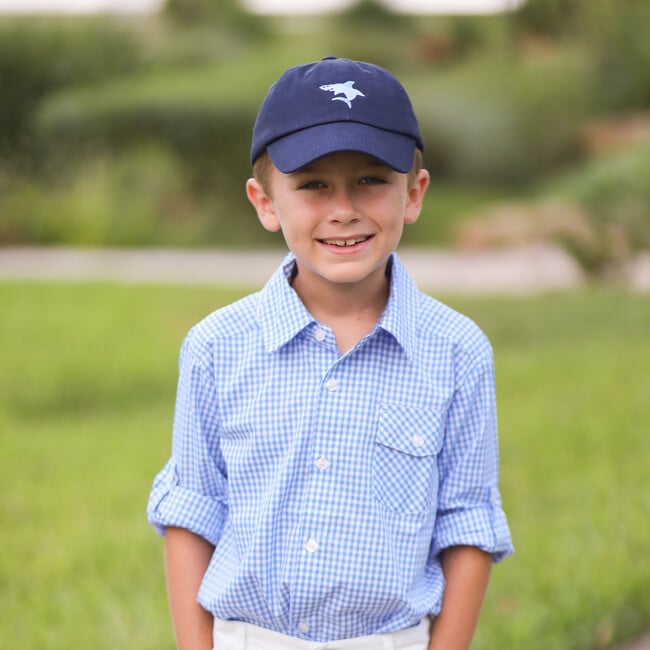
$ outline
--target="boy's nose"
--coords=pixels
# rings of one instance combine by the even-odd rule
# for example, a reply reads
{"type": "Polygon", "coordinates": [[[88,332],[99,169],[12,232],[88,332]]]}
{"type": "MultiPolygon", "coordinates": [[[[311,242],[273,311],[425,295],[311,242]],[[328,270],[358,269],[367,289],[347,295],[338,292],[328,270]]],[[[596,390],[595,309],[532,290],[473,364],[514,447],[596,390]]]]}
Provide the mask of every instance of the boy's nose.
{"type": "Polygon", "coordinates": [[[348,191],[339,191],[334,197],[330,218],[333,221],[338,221],[342,223],[350,223],[358,220],[358,216],[353,198],[348,191]]]}

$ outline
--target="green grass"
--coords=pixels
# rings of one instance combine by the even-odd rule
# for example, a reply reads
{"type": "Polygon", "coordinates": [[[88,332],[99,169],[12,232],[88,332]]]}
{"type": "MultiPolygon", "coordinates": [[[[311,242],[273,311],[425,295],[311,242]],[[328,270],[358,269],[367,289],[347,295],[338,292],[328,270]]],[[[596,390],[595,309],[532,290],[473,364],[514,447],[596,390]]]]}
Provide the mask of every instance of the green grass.
{"type": "Polygon", "coordinates": [[[569,650],[608,647],[607,640],[627,638],[650,622],[650,559],[648,555],[648,518],[650,514],[650,481],[648,471],[650,420],[647,371],[650,363],[650,298],[619,293],[590,293],[547,296],[535,299],[462,302],[461,306],[483,325],[495,347],[500,417],[502,490],[517,553],[500,567],[496,567],[476,648],[560,648],[569,650]]]}
{"type": "MultiPolygon", "coordinates": [[[[238,295],[221,289],[100,285],[8,284],[0,284],[0,521],[0,646],[28,650],[83,648],[173,649],[164,585],[161,542],[145,522],[144,509],[152,478],[169,454],[178,347],[187,328],[214,308],[238,295]]],[[[650,413],[648,390],[650,298],[623,293],[598,291],[527,298],[450,298],[448,302],[474,318],[490,336],[495,349],[499,401],[502,490],[517,553],[495,569],[474,649],[597,649],[641,631],[650,618],[650,559],[648,552],[650,413]]]]}

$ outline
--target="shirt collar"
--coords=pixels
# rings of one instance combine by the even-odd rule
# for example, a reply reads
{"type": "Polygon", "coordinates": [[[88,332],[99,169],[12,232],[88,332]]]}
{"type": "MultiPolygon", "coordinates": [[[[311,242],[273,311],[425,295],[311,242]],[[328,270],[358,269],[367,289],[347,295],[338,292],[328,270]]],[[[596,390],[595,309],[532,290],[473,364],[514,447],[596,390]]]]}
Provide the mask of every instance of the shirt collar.
{"type": "Polygon", "coordinates": [[[295,256],[290,252],[262,290],[258,311],[258,319],[261,326],[265,349],[270,353],[275,351],[287,343],[315,320],[304,306],[297,294],[290,285],[290,280],[294,270],[295,262],[295,256]]]}
{"type": "MultiPolygon", "coordinates": [[[[291,340],[315,321],[291,286],[290,281],[295,265],[295,256],[290,252],[262,290],[258,310],[258,320],[261,326],[265,349],[270,353],[276,351],[291,340]]],[[[408,357],[412,358],[415,345],[418,301],[419,291],[397,255],[393,253],[391,257],[391,285],[388,303],[378,323],[378,327],[393,336],[397,342],[404,350],[408,357]]]]}
{"type": "Polygon", "coordinates": [[[392,335],[403,349],[408,357],[412,359],[415,348],[416,338],[417,314],[420,292],[395,252],[391,257],[391,284],[389,298],[385,309],[378,323],[378,327],[392,335]]]}

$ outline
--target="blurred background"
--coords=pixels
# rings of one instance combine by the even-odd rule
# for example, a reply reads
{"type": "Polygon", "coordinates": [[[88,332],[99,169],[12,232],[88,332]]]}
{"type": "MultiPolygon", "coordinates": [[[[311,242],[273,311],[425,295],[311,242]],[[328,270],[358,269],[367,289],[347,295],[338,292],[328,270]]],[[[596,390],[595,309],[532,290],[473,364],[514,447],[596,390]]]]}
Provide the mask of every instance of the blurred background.
{"type": "Polygon", "coordinates": [[[497,376],[503,498],[517,552],[494,572],[474,650],[590,650],[650,647],[650,377],[650,3],[646,0],[250,0],[0,0],[0,272],[0,502],[0,647],[40,650],[98,649],[170,650],[174,647],[166,602],[161,543],[147,524],[144,510],[152,479],[169,455],[179,345],[188,329],[210,311],[261,285],[248,273],[253,251],[280,259],[285,244],[262,229],[244,195],[251,127],[268,86],[289,66],[334,55],[372,61],[396,73],[412,97],[426,142],[425,160],[433,179],[420,220],[404,232],[405,262],[436,264],[448,273],[436,296],[475,319],[493,343],[497,376]],[[49,266],[40,279],[26,279],[52,250],[97,255],[117,248],[141,255],[144,267],[162,259],[167,280],[123,283],[92,274],[75,256],[66,282],[49,266]],[[518,263],[504,269],[522,291],[457,292],[467,274],[489,276],[481,260],[519,250],[518,263]],[[218,251],[228,270],[208,286],[198,286],[214,268],[208,264],[183,287],[170,281],[187,270],[191,258],[163,256],[180,249],[195,258],[218,251]],[[548,270],[538,258],[521,266],[536,251],[554,252],[544,259],[580,281],[542,292],[534,280],[548,270]],[[21,254],[23,275],[9,273],[16,251],[21,254]]]}
{"type": "MultiPolygon", "coordinates": [[[[114,2],[114,14],[89,15],[93,1],[60,3],[86,15],[15,16],[17,9],[47,7],[47,0],[4,1],[5,13],[0,16],[0,245],[59,244],[82,246],[273,246],[279,242],[260,228],[244,196],[243,183],[249,174],[248,149],[252,122],[266,89],[286,67],[330,54],[375,62],[395,72],[412,95],[426,142],[426,163],[434,179],[421,220],[406,232],[404,243],[478,249],[544,240],[558,242],[590,275],[610,275],[650,244],[650,40],[647,36],[650,8],[645,0],[529,0],[469,0],[454,3],[419,0],[312,2],[306,15],[305,3],[289,0],[185,0],[114,2]],[[484,8],[493,14],[471,14],[484,8]]],[[[105,9],[111,3],[94,1],[105,9]]]]}

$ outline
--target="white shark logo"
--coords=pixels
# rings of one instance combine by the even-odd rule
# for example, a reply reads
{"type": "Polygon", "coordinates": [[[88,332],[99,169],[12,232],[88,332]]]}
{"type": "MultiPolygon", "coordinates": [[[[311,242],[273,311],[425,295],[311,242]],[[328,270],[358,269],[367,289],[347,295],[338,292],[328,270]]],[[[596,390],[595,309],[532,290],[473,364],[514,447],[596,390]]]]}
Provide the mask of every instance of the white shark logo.
{"type": "Polygon", "coordinates": [[[345,103],[351,109],[351,103],[357,96],[365,97],[365,95],[359,90],[353,87],[355,81],[347,81],[344,83],[338,83],[322,85],[318,89],[328,92],[333,92],[335,96],[332,99],[332,101],[340,101],[345,103]],[[338,96],[340,95],[345,95],[342,97],[338,96]]]}

